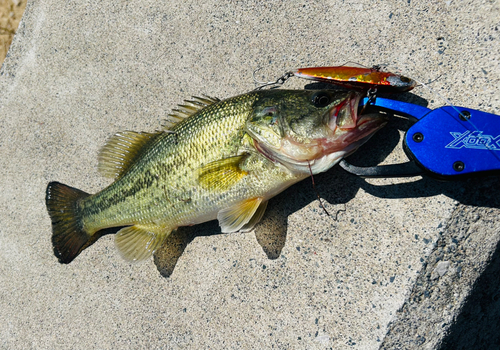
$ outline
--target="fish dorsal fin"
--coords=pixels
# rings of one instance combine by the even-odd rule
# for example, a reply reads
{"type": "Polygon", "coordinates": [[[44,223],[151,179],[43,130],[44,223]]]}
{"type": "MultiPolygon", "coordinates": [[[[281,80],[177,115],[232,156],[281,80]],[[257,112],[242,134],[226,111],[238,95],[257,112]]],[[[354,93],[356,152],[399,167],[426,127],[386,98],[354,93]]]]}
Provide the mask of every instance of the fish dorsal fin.
{"type": "Polygon", "coordinates": [[[198,171],[198,180],[201,186],[212,191],[224,191],[231,187],[245,177],[248,173],[240,168],[240,163],[248,156],[246,154],[236,156],[215,161],[202,166],[198,171]]]}
{"type": "Polygon", "coordinates": [[[262,197],[257,197],[248,199],[233,206],[219,211],[217,216],[222,233],[229,233],[236,232],[243,228],[247,224],[249,223],[257,211],[263,199],[262,197]]]}
{"type": "Polygon", "coordinates": [[[135,226],[126,227],[120,230],[115,237],[115,242],[118,249],[123,258],[132,262],[144,260],[150,257],[161,245],[171,232],[171,230],[157,226],[133,225],[135,226]]]}
{"type": "Polygon", "coordinates": [[[151,133],[127,131],[123,131],[116,134],[110,138],[104,147],[100,151],[98,159],[98,170],[103,176],[116,179],[120,178],[130,167],[136,160],[145,146],[161,133],[151,133]]]}
{"type": "Polygon", "coordinates": [[[172,110],[172,113],[168,114],[168,117],[163,126],[165,129],[169,130],[175,125],[179,122],[189,117],[197,112],[202,109],[210,105],[221,101],[220,99],[204,95],[201,97],[192,96],[192,100],[184,100],[185,104],[178,105],[178,108],[172,110]]]}

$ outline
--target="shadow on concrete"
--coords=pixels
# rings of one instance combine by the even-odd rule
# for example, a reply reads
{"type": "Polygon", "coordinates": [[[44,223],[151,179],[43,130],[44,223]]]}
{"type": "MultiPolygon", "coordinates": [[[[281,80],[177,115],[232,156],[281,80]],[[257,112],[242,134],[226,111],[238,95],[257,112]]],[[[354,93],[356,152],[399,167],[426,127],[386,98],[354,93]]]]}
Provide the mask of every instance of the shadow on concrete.
{"type": "MultiPolygon", "coordinates": [[[[386,93],[377,93],[377,96],[380,97],[406,102],[425,107],[429,104],[427,100],[411,92],[405,93],[394,93],[390,94],[386,93]]],[[[331,84],[318,82],[313,82],[315,83],[310,83],[304,86],[304,89],[309,90],[327,89],[332,90],[341,90],[345,91],[348,90],[352,90],[343,87],[331,84]]]]}
{"type": "Polygon", "coordinates": [[[490,191],[500,191],[500,178],[491,176],[483,178],[475,178],[463,180],[445,182],[426,177],[420,179],[415,182],[380,186],[370,184],[360,178],[357,182],[360,188],[361,188],[371,195],[382,198],[406,198],[427,197],[442,194],[454,199],[465,205],[500,208],[500,206],[498,202],[489,198],[490,191]]]}
{"type": "MultiPolygon", "coordinates": [[[[460,349],[500,349],[500,243],[498,243],[485,269],[475,283],[460,312],[448,330],[439,349],[443,350],[460,349]]],[[[440,182],[430,178],[425,178],[412,183],[386,186],[374,186],[362,182],[359,186],[375,196],[387,198],[418,197],[442,194],[455,199],[465,205],[481,207],[500,208],[500,182],[498,177],[491,176],[483,178],[475,178],[464,181],[448,182],[440,182]]],[[[411,327],[410,323],[407,327],[411,327]]]]}
{"type": "Polygon", "coordinates": [[[486,269],[477,280],[460,313],[444,338],[440,350],[482,349],[487,350],[495,350],[500,349],[500,245],[499,243],[486,269]]]}
{"type": "MultiPolygon", "coordinates": [[[[500,349],[500,242],[499,242],[485,269],[475,283],[460,313],[444,338],[440,350],[463,349],[500,349]]],[[[470,180],[465,188],[464,200],[467,204],[485,207],[500,208],[500,182],[498,178],[491,177],[483,180],[479,179],[470,180]]]]}

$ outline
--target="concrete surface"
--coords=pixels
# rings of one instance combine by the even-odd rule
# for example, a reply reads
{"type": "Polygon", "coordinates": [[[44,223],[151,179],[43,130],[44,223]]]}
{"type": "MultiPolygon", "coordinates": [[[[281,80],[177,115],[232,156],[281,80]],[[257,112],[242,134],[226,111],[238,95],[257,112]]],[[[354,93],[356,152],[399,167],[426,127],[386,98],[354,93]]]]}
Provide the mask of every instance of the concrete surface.
{"type": "MultiPolygon", "coordinates": [[[[251,1],[114,1],[110,2],[44,0],[30,2],[0,74],[0,173],[2,186],[0,220],[0,347],[7,349],[99,348],[234,349],[268,348],[291,349],[420,349],[459,348],[457,344],[477,344],[492,348],[498,339],[498,277],[499,207],[497,178],[445,184],[431,179],[362,180],[335,168],[314,178],[330,216],[323,214],[308,179],[271,200],[264,222],[253,233],[221,234],[214,222],[178,231],[151,261],[133,265],[121,260],[114,247],[112,235],[106,235],[69,265],[60,265],[52,254],[50,222],[43,202],[46,183],[56,180],[92,193],[108,184],[96,173],[97,153],[108,137],[120,130],[154,131],[173,107],[189,96],[204,94],[225,98],[253,89],[252,70],[263,67],[258,76],[268,80],[294,67],[342,64],[350,60],[364,65],[383,64],[425,82],[438,78],[431,86],[434,91],[421,88],[400,98],[434,108],[445,104],[438,93],[453,103],[500,114],[500,1],[251,1]]],[[[351,159],[359,164],[404,161],[397,125],[391,125],[351,159]]],[[[305,82],[296,80],[287,87],[304,87],[305,82]]]]}

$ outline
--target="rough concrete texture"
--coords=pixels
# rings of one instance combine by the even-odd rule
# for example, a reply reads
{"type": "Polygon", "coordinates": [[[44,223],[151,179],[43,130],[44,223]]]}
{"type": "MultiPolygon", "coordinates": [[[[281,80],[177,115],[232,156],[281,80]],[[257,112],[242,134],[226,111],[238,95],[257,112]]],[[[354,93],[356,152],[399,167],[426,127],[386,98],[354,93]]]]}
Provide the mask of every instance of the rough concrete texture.
{"type": "MultiPolygon", "coordinates": [[[[498,179],[445,183],[430,179],[362,180],[336,168],[315,178],[317,188],[331,217],[323,213],[308,179],[272,199],[263,223],[252,233],[221,234],[215,222],[179,230],[151,261],[133,265],[122,260],[115,249],[112,235],[106,235],[69,265],[60,265],[52,253],[50,222],[43,202],[47,183],[56,180],[92,193],[109,184],[96,173],[97,153],[108,137],[120,130],[154,131],[173,107],[189,96],[204,94],[225,98],[253,89],[252,70],[262,66],[259,77],[267,81],[294,67],[340,64],[351,61],[366,65],[386,64],[390,69],[426,82],[440,77],[431,84],[433,91],[422,88],[398,98],[435,108],[445,103],[439,94],[455,104],[500,114],[500,1],[258,1],[115,1],[109,2],[44,0],[30,2],[0,74],[0,173],[2,186],[0,219],[0,347],[15,348],[190,348],[372,349],[457,348],[457,344],[481,344],[484,349],[498,341],[498,219],[498,179]]],[[[354,156],[351,162],[364,165],[404,160],[397,123],[393,123],[354,156]]],[[[307,83],[296,80],[287,86],[301,88],[307,83]]]]}

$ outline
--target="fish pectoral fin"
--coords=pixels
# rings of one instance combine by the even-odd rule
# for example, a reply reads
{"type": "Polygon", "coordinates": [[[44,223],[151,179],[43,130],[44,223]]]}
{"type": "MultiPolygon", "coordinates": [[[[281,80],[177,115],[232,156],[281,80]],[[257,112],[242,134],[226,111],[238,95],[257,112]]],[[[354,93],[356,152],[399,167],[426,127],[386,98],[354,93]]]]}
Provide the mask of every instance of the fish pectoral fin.
{"type": "Polygon", "coordinates": [[[145,146],[154,140],[154,139],[163,132],[151,133],[127,131],[123,131],[116,134],[110,138],[100,152],[98,158],[98,171],[105,177],[117,179],[121,177],[131,166],[137,160],[145,146]]]}
{"type": "Polygon", "coordinates": [[[240,165],[249,154],[244,154],[215,161],[202,166],[198,171],[198,180],[201,186],[212,191],[217,190],[222,191],[226,190],[234,185],[247,175],[249,173],[241,169],[240,165]]]}
{"type": "Polygon", "coordinates": [[[115,242],[118,249],[123,258],[129,261],[140,261],[149,258],[162,244],[171,232],[171,229],[158,226],[134,225],[135,226],[126,227],[120,230],[115,237],[115,242]]]}
{"type": "Polygon", "coordinates": [[[263,200],[263,197],[255,197],[257,198],[252,198],[239,203],[231,207],[224,209],[219,212],[217,216],[222,233],[228,233],[237,232],[250,222],[251,222],[253,217],[257,213],[259,207],[263,200]]]}
{"type": "Polygon", "coordinates": [[[240,231],[245,232],[251,231],[255,226],[257,224],[260,222],[264,214],[267,207],[268,201],[262,201],[259,206],[258,208],[248,223],[243,226],[240,230],[240,231]]]}

